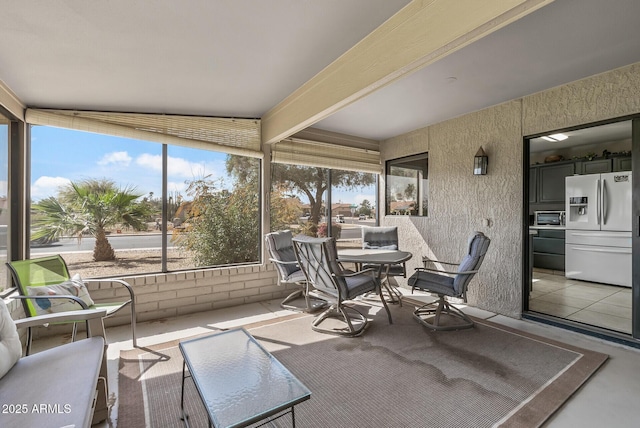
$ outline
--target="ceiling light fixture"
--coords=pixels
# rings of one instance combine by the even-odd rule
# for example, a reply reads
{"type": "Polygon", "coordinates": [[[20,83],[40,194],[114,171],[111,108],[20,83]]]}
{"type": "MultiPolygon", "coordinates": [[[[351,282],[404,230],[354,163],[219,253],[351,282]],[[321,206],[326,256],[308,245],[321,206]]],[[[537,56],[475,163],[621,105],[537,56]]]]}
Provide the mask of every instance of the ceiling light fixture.
{"type": "Polygon", "coordinates": [[[568,138],[568,136],[564,134],[560,133],[556,134],[554,134],[547,136],[542,136],[543,139],[551,142],[555,142],[562,141],[568,138]]]}

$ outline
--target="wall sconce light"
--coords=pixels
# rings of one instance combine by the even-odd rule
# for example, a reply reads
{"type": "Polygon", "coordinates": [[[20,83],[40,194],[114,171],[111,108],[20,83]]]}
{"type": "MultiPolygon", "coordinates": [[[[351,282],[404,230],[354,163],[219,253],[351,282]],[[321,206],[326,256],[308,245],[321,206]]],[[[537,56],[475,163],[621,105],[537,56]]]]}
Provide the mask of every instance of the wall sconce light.
{"type": "Polygon", "coordinates": [[[475,155],[474,160],[474,167],[473,171],[474,175],[486,175],[487,173],[488,161],[488,157],[481,146],[475,155]]]}

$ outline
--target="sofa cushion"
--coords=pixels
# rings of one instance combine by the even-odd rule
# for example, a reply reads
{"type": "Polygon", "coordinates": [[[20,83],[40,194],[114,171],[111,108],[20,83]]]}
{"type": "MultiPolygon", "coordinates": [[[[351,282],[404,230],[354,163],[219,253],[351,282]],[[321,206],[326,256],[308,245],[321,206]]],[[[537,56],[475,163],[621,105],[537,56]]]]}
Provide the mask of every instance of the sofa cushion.
{"type": "Polygon", "coordinates": [[[15,324],[3,299],[0,298],[0,378],[2,378],[15,364],[20,358],[22,353],[22,347],[15,324]]]}
{"type": "MultiPolygon", "coordinates": [[[[29,296],[43,296],[66,295],[74,296],[79,298],[89,307],[93,306],[94,302],[91,298],[85,285],[80,276],[77,274],[68,281],[63,282],[59,284],[33,287],[26,287],[29,296]]],[[[53,313],[84,309],[81,306],[72,300],[62,299],[33,299],[33,305],[36,310],[36,315],[41,315],[53,313]]]]}
{"type": "Polygon", "coordinates": [[[6,403],[19,403],[26,412],[0,413],[0,427],[65,427],[69,426],[82,427],[89,427],[92,422],[93,411],[92,407],[105,347],[104,339],[98,335],[90,338],[54,347],[20,359],[14,366],[0,381],[0,388],[6,403]]]}

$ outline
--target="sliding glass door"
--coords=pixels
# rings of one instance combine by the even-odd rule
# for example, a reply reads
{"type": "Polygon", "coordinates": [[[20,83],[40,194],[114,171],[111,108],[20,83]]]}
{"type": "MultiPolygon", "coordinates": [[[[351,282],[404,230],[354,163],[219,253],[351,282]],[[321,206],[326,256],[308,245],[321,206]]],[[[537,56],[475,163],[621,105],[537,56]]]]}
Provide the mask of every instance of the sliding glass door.
{"type": "Polygon", "coordinates": [[[526,138],[524,156],[526,163],[524,212],[526,244],[524,307],[527,315],[612,337],[636,337],[640,335],[639,319],[637,312],[639,307],[640,263],[632,254],[640,254],[639,230],[640,222],[640,144],[638,119],[626,119],[613,122],[596,124],[526,138]],[[619,213],[622,217],[617,223],[613,219],[619,213]]]}

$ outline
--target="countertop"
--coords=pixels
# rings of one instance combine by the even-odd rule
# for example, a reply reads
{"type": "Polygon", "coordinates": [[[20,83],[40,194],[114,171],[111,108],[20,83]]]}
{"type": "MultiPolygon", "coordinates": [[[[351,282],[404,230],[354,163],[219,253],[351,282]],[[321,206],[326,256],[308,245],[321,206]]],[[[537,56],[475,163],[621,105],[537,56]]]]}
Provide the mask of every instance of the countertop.
{"type": "Polygon", "coordinates": [[[563,226],[544,225],[546,226],[529,226],[529,229],[532,230],[566,230],[566,226],[562,225],[563,226]]]}

